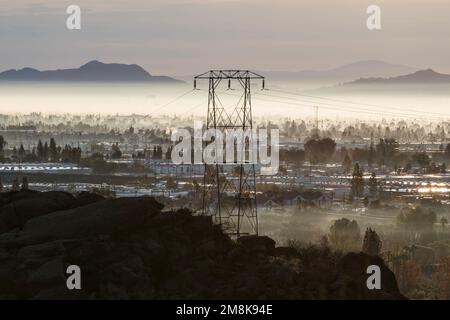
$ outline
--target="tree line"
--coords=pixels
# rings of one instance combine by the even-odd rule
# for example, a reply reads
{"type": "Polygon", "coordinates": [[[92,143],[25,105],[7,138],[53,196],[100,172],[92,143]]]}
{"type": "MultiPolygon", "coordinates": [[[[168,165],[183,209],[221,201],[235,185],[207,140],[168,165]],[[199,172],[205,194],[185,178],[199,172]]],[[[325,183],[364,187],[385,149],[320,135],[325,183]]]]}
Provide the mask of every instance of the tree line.
{"type": "Polygon", "coordinates": [[[26,150],[22,144],[20,144],[19,148],[13,147],[9,160],[5,156],[5,148],[7,143],[3,136],[0,136],[0,160],[5,161],[10,160],[18,162],[62,162],[79,163],[81,158],[81,149],[78,147],[73,147],[67,144],[63,147],[56,144],[55,139],[51,138],[49,142],[45,141],[44,144],[40,139],[37,145],[30,150],[26,150]]]}

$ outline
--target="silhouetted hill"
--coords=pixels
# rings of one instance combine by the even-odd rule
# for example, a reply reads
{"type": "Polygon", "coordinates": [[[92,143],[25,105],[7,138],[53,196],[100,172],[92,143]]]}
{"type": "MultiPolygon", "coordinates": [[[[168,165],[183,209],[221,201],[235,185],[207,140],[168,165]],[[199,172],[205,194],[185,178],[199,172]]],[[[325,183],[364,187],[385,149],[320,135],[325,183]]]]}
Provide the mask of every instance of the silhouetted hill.
{"type": "Polygon", "coordinates": [[[18,70],[13,69],[0,73],[0,80],[17,81],[66,81],[81,82],[85,81],[106,82],[145,82],[178,83],[181,81],[165,76],[153,76],[141,67],[135,64],[130,65],[114,63],[104,63],[97,61],[92,61],[76,69],[67,69],[40,71],[32,68],[25,68],[18,70]]]}
{"type": "Polygon", "coordinates": [[[364,78],[351,82],[344,84],[345,85],[381,85],[404,84],[421,84],[446,83],[450,83],[450,75],[438,73],[431,69],[421,70],[414,73],[395,77],[387,78],[364,78]]]}
{"type": "Polygon", "coordinates": [[[402,65],[388,63],[383,61],[375,60],[369,60],[365,61],[361,61],[326,70],[310,70],[286,72],[287,71],[261,71],[259,72],[272,81],[294,81],[317,82],[321,81],[326,82],[343,82],[366,77],[387,77],[396,76],[413,72],[417,70],[416,68],[402,65]]]}
{"type": "Polygon", "coordinates": [[[404,299],[398,289],[395,277],[380,257],[371,257],[363,253],[344,255],[333,252],[327,247],[276,247],[273,240],[264,236],[253,236],[241,237],[237,242],[233,241],[207,216],[195,216],[186,210],[163,212],[163,205],[150,197],[106,199],[95,195],[83,194],[75,196],[62,192],[49,192],[15,191],[0,194],[0,220],[3,227],[0,233],[0,299],[228,299],[404,299]],[[82,290],[67,290],[65,269],[70,265],[78,265],[81,269],[82,290]],[[382,275],[381,290],[368,290],[366,286],[366,268],[373,264],[380,266],[382,275]]]}

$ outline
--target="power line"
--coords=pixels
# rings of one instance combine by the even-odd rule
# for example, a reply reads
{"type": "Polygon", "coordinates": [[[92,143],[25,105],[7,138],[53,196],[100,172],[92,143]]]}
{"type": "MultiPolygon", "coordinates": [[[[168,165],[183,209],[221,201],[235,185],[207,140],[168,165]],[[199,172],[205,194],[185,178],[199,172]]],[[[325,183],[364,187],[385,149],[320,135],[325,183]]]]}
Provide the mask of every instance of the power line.
{"type": "MultiPolygon", "coordinates": [[[[417,115],[413,114],[401,113],[389,111],[373,110],[375,109],[365,108],[359,107],[359,108],[351,106],[344,106],[333,104],[327,103],[308,100],[296,98],[280,96],[281,95],[266,94],[262,94],[269,97],[279,98],[296,101],[305,102],[313,104],[318,104],[322,106],[330,106],[336,108],[346,108],[350,109],[354,112],[358,112],[363,111],[372,112],[378,114],[381,112],[385,114],[387,114],[404,117],[407,116],[415,118],[422,117],[423,119],[423,115],[417,115]]],[[[432,119],[438,119],[436,118],[429,118],[432,119]]]]}
{"type": "MultiPolygon", "coordinates": [[[[181,114],[180,117],[186,116],[188,114],[192,114],[192,110],[193,111],[200,107],[205,105],[205,101],[203,101],[190,108],[189,109],[188,111],[181,114]]],[[[199,90],[198,88],[197,90],[199,90]]]]}
{"type": "Polygon", "coordinates": [[[271,91],[275,91],[292,95],[305,97],[329,101],[341,103],[352,104],[363,106],[367,106],[371,107],[382,108],[392,110],[404,111],[409,112],[424,114],[433,114],[441,116],[445,116],[450,117],[450,114],[441,113],[435,112],[424,112],[412,109],[405,108],[394,106],[384,106],[377,104],[371,104],[351,101],[331,98],[312,95],[303,94],[299,92],[285,90],[275,89],[271,89],[271,91]]]}
{"type": "MultiPolygon", "coordinates": [[[[450,115],[441,113],[431,112],[423,112],[416,110],[404,108],[382,106],[376,104],[360,103],[352,101],[302,94],[298,92],[276,89],[264,90],[264,92],[271,92],[269,94],[258,92],[253,95],[255,98],[263,101],[270,102],[281,103],[285,105],[298,106],[311,108],[313,106],[329,110],[342,111],[382,116],[388,116],[400,118],[421,119],[438,120],[442,120],[442,117],[450,117],[450,115]],[[292,96],[305,97],[315,99],[315,100],[302,99],[293,97],[272,94],[271,91],[287,94],[292,96]],[[323,100],[332,102],[334,103],[319,102],[316,100],[323,100]],[[430,114],[437,115],[441,117],[429,117],[430,114]],[[271,99],[264,98],[260,96],[256,98],[256,95],[262,95],[271,99]],[[397,110],[400,112],[384,110],[380,110],[381,109],[397,110]],[[295,102],[287,102],[282,100],[289,100],[295,102]],[[347,104],[356,105],[351,107],[347,104]],[[367,106],[372,107],[374,108],[367,108],[367,106]],[[411,113],[403,113],[406,111],[411,113]]],[[[150,112],[149,115],[151,115],[178,101],[190,93],[191,93],[195,90],[189,90],[150,112]]],[[[218,93],[232,96],[243,97],[230,93],[224,91],[218,93]]],[[[191,111],[201,106],[203,104],[199,104],[190,109],[191,111]]],[[[217,102],[223,106],[221,101],[217,98],[217,102]]]]}
{"type": "Polygon", "coordinates": [[[190,90],[184,93],[179,96],[178,96],[172,100],[166,103],[161,106],[158,107],[151,111],[150,111],[149,115],[151,115],[158,111],[159,111],[171,104],[176,102],[188,94],[193,92],[195,90],[193,89],[190,90]]]}
{"type": "MultiPolygon", "coordinates": [[[[362,110],[358,108],[347,106],[346,107],[340,106],[335,106],[328,104],[324,104],[316,103],[317,106],[318,104],[321,108],[326,109],[340,111],[345,111],[357,113],[368,114],[382,116],[402,117],[413,118],[413,119],[424,118],[423,116],[417,115],[400,114],[391,112],[381,112],[377,110],[364,109],[362,110]]],[[[273,102],[285,104],[289,105],[306,107],[311,108],[311,104],[306,104],[295,102],[288,102],[280,100],[270,99],[259,97],[254,98],[269,102],[273,102]]],[[[428,119],[437,120],[443,120],[440,118],[435,118],[427,117],[428,119]]],[[[261,95],[267,96],[271,98],[277,96],[263,94],[261,95]]],[[[285,99],[292,99],[294,98],[282,97],[280,98],[285,99]]],[[[296,101],[301,101],[303,100],[297,99],[293,99],[296,101]]]]}

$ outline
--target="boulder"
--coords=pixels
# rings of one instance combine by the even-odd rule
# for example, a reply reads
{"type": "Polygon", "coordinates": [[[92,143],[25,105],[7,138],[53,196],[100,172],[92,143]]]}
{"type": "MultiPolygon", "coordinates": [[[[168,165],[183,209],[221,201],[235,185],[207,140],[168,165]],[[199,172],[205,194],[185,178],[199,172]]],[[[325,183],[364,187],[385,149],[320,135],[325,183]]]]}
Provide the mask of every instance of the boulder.
{"type": "Polygon", "coordinates": [[[27,285],[32,287],[36,286],[41,287],[47,287],[54,284],[56,285],[61,284],[65,284],[65,280],[63,264],[61,258],[56,258],[45,263],[36,270],[31,273],[30,274],[27,280],[27,285]]]}
{"type": "Polygon", "coordinates": [[[55,241],[51,242],[43,243],[41,244],[31,245],[23,247],[18,251],[16,256],[18,260],[25,260],[35,258],[43,258],[58,256],[63,255],[65,250],[64,246],[62,241],[55,241]]]}
{"type": "Polygon", "coordinates": [[[0,233],[9,231],[15,228],[23,226],[29,219],[43,215],[48,213],[71,208],[76,204],[76,200],[70,193],[54,191],[41,193],[29,192],[24,190],[24,191],[15,193],[10,196],[11,200],[0,208],[0,233]]]}
{"type": "Polygon", "coordinates": [[[366,296],[372,296],[376,295],[378,290],[368,290],[366,283],[368,276],[367,269],[370,265],[375,265],[380,267],[381,275],[381,292],[385,298],[396,299],[404,299],[404,296],[400,293],[395,275],[384,263],[383,259],[377,256],[371,256],[361,252],[359,253],[347,253],[338,263],[337,268],[339,273],[348,277],[354,281],[354,285],[360,293],[366,296]]]}
{"type": "Polygon", "coordinates": [[[31,219],[23,227],[14,240],[15,243],[19,243],[23,245],[30,244],[35,244],[62,239],[72,239],[96,236],[100,234],[110,234],[124,232],[133,232],[133,229],[143,226],[149,217],[156,214],[162,209],[162,205],[152,198],[119,198],[115,199],[109,199],[78,208],[55,212],[31,219]]]}
{"type": "Polygon", "coordinates": [[[5,205],[13,201],[15,201],[26,198],[39,196],[43,194],[37,191],[27,189],[25,190],[16,191],[0,192],[0,207],[5,205]]]}
{"type": "Polygon", "coordinates": [[[100,201],[105,200],[105,197],[96,193],[86,192],[87,191],[83,191],[79,193],[76,195],[77,207],[83,206],[100,201]]]}
{"type": "Polygon", "coordinates": [[[61,284],[46,288],[40,291],[30,299],[33,300],[86,300],[90,297],[82,290],[68,290],[65,284],[61,284]]]}
{"type": "Polygon", "coordinates": [[[243,236],[239,238],[238,238],[237,242],[246,250],[253,252],[264,253],[273,253],[275,249],[275,241],[272,239],[266,236],[255,236],[251,235],[253,236],[243,236]]]}
{"type": "Polygon", "coordinates": [[[296,249],[291,247],[287,247],[279,246],[281,247],[276,247],[274,253],[276,256],[293,257],[297,257],[298,255],[298,253],[296,249]]]}

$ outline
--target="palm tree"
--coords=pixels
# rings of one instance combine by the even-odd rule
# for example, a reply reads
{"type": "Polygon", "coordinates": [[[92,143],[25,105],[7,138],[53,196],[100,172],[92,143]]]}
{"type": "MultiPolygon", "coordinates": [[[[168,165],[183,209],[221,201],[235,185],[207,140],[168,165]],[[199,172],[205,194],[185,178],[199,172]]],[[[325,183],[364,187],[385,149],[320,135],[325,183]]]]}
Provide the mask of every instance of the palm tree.
{"type": "Polygon", "coordinates": [[[443,229],[445,229],[446,225],[448,224],[448,220],[444,217],[441,217],[440,222],[443,229]]]}
{"type": "Polygon", "coordinates": [[[4,156],[4,148],[7,144],[7,143],[3,136],[0,135],[0,157],[3,158],[4,156]]]}

